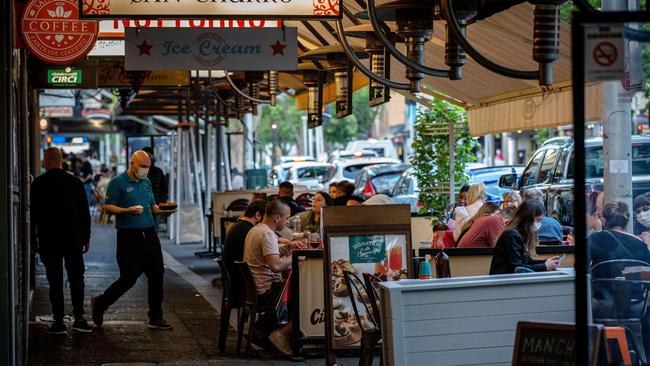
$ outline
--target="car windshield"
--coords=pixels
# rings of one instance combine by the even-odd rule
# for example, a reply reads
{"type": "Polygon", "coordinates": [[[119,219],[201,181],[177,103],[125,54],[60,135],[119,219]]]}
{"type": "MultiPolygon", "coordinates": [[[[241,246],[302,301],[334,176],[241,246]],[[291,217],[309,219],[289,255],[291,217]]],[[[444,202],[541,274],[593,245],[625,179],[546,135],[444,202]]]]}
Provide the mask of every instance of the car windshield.
{"type": "MultiPolygon", "coordinates": [[[[650,143],[637,143],[632,145],[632,175],[650,175],[650,143]]],[[[603,177],[605,159],[603,155],[603,146],[594,146],[586,149],[585,174],[587,178],[599,178],[603,177]]]]}
{"type": "Polygon", "coordinates": [[[369,163],[367,164],[362,164],[352,165],[346,166],[343,170],[343,176],[353,181],[355,180],[360,170],[365,167],[370,165],[374,165],[376,163],[369,163]]]}
{"type": "Polygon", "coordinates": [[[328,166],[316,166],[314,167],[309,167],[299,168],[297,171],[297,175],[298,179],[311,179],[323,177],[328,171],[328,166]]]}
{"type": "Polygon", "coordinates": [[[397,171],[398,172],[393,172],[385,174],[378,175],[371,179],[372,184],[374,187],[376,192],[379,193],[389,194],[399,178],[403,172],[397,171]]]}

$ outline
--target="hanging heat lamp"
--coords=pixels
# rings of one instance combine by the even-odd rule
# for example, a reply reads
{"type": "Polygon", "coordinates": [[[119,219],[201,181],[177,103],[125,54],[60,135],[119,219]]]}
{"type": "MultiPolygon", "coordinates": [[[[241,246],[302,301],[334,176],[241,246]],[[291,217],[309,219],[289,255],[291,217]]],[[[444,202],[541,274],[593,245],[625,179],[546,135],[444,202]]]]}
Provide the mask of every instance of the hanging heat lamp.
{"type": "MultiPolygon", "coordinates": [[[[385,78],[390,78],[390,53],[381,43],[376,36],[370,24],[363,24],[345,28],[345,35],[352,37],[365,39],[365,46],[364,51],[368,54],[370,70],[373,74],[385,78]]],[[[376,106],[390,101],[390,87],[373,78],[369,78],[369,94],[368,101],[370,106],[376,106]]]]}
{"type": "MultiPolygon", "coordinates": [[[[306,52],[299,57],[300,61],[326,61],[329,71],[333,72],[336,88],[336,118],[344,118],[352,113],[353,75],[352,63],[350,63],[342,46],[338,45],[320,47],[311,51],[306,52]]],[[[354,51],[358,58],[366,58],[367,54],[358,46],[354,51]]]]}

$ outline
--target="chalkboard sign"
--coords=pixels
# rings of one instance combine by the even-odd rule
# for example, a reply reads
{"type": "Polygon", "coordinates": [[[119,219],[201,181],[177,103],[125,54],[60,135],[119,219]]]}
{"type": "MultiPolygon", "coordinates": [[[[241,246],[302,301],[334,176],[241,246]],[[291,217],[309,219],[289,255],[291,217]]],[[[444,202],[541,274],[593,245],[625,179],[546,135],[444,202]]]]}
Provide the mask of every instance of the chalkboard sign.
{"type": "Polygon", "coordinates": [[[349,236],[349,254],[351,263],[380,263],[384,261],[386,257],[386,252],[385,235],[370,235],[368,236],[349,236]]]}
{"type": "MultiPolygon", "coordinates": [[[[556,323],[518,322],[513,353],[513,366],[572,366],[576,364],[576,333],[574,324],[556,323]]],[[[590,326],[591,334],[590,341],[592,353],[590,358],[593,365],[602,364],[608,364],[609,355],[604,338],[603,326],[598,325],[590,326]],[[602,359],[605,363],[598,362],[602,359]]]]}

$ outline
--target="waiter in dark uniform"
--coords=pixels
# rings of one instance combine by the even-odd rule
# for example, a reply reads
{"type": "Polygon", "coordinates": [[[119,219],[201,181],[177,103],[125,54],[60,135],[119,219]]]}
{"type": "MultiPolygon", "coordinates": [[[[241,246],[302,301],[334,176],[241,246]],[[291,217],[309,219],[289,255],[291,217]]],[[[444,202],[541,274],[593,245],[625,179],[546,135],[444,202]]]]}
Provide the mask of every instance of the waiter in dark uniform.
{"type": "Polygon", "coordinates": [[[128,170],[114,178],[108,185],[104,209],[109,213],[117,216],[117,252],[116,257],[121,276],[106,289],[104,293],[91,299],[93,313],[92,318],[96,326],[102,326],[104,312],[135,284],[140,275],[144,273],[148,279],[148,292],[149,318],[148,329],[172,329],[173,327],[164,320],[162,311],[164,267],[160,242],[154,228],[153,214],[170,215],[160,210],[156,203],[150,181],[147,177],[151,163],[150,159],[147,153],[141,150],[132,155],[130,165],[128,170]]]}
{"type": "Polygon", "coordinates": [[[51,334],[66,334],[66,327],[64,323],[64,293],[63,272],[64,262],[70,289],[74,318],[73,329],[77,332],[88,332],[93,331],[84,318],[84,266],[83,253],[87,252],[90,246],[91,224],[89,209],[83,184],[80,180],[63,170],[62,151],[51,146],[44,154],[44,162],[47,172],[35,179],[31,187],[31,201],[30,205],[32,240],[32,248],[38,252],[45,267],[49,288],[49,296],[52,307],[54,323],[46,330],[51,334]]]}

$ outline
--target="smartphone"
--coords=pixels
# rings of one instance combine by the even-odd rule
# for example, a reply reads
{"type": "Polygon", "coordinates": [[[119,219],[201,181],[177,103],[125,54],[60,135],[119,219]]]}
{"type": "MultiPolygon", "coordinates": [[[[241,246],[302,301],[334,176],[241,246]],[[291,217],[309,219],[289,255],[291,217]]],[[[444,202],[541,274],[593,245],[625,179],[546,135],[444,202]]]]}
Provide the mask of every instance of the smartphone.
{"type": "Polygon", "coordinates": [[[563,255],[559,256],[559,261],[561,262],[566,256],[566,254],[561,254],[563,255]]]}

